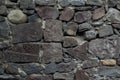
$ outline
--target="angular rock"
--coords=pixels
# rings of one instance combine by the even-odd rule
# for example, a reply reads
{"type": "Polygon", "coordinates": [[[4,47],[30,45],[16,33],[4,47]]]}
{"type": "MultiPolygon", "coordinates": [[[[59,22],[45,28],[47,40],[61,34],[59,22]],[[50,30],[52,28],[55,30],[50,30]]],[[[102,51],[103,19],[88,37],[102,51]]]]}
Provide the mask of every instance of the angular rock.
{"type": "Polygon", "coordinates": [[[8,17],[8,20],[13,23],[15,24],[19,24],[24,23],[27,21],[27,16],[20,10],[14,10],[10,11],[10,12],[7,17],[8,17]]]}
{"type": "Polygon", "coordinates": [[[60,20],[67,21],[69,21],[73,18],[74,14],[74,10],[70,8],[65,8],[63,12],[62,12],[60,16],[60,20]]]}
{"type": "Polygon", "coordinates": [[[105,15],[105,11],[104,7],[100,7],[102,8],[95,9],[93,13],[93,20],[96,20],[101,18],[105,15]]]}
{"type": "Polygon", "coordinates": [[[77,40],[73,37],[65,37],[63,40],[63,47],[68,48],[76,47],[78,44],[77,40]]]}
{"type": "Polygon", "coordinates": [[[44,6],[46,7],[37,7],[36,10],[39,16],[44,19],[54,19],[58,18],[59,14],[59,12],[56,8],[50,7],[44,6]]]}
{"type": "Polygon", "coordinates": [[[94,39],[97,37],[98,32],[94,30],[88,30],[90,31],[86,31],[85,34],[85,39],[89,40],[94,39]]]}
{"type": "Polygon", "coordinates": [[[20,24],[16,26],[14,26],[12,27],[12,31],[13,43],[26,42],[34,41],[38,41],[42,39],[42,27],[41,29],[42,24],[40,23],[26,23],[24,24],[20,24]]]}
{"type": "Polygon", "coordinates": [[[83,43],[82,43],[79,45],[77,47],[68,49],[67,52],[69,54],[73,57],[77,59],[84,60],[86,60],[88,58],[87,51],[87,44],[89,43],[85,42],[83,43]]]}
{"type": "Polygon", "coordinates": [[[120,11],[116,10],[118,9],[113,8],[109,8],[108,13],[107,11],[106,16],[107,20],[112,22],[113,23],[120,23],[120,11]]]}
{"type": "Polygon", "coordinates": [[[67,35],[74,36],[76,35],[78,27],[78,24],[74,22],[69,22],[63,26],[64,33],[67,35]]]}
{"type": "Polygon", "coordinates": [[[0,7],[0,15],[7,15],[7,7],[3,5],[1,6],[0,7]]]}
{"type": "Polygon", "coordinates": [[[103,60],[100,60],[101,64],[107,66],[115,66],[116,64],[116,60],[112,59],[107,59],[103,60]]]}
{"type": "Polygon", "coordinates": [[[91,5],[102,6],[103,2],[102,0],[87,0],[86,3],[86,4],[91,5]]]}
{"type": "Polygon", "coordinates": [[[114,23],[116,24],[112,24],[113,28],[120,29],[120,23],[114,23]]]}
{"type": "Polygon", "coordinates": [[[62,45],[59,43],[45,43],[41,44],[41,49],[42,51],[40,53],[40,58],[42,63],[56,62],[60,62],[62,60],[63,56],[62,49],[62,45]]]}
{"type": "Polygon", "coordinates": [[[111,25],[103,25],[103,27],[102,25],[98,31],[99,35],[99,37],[104,37],[108,36],[113,35],[113,29],[111,25]]]}
{"type": "Polygon", "coordinates": [[[23,9],[34,9],[35,7],[35,5],[34,0],[20,0],[20,8],[23,9]]]}
{"type": "Polygon", "coordinates": [[[46,5],[44,6],[48,5],[51,5],[52,6],[56,5],[56,0],[35,0],[35,3],[40,6],[46,5]]]}
{"type": "Polygon", "coordinates": [[[61,41],[63,36],[62,27],[62,22],[57,20],[46,20],[45,28],[44,33],[44,40],[48,42],[52,41],[57,42],[61,41]]]}
{"type": "Polygon", "coordinates": [[[89,78],[85,73],[83,70],[77,70],[77,72],[75,74],[75,80],[89,80],[89,78]]]}
{"type": "Polygon", "coordinates": [[[74,20],[75,22],[82,23],[91,19],[92,15],[90,11],[83,11],[75,13],[74,20]]]}

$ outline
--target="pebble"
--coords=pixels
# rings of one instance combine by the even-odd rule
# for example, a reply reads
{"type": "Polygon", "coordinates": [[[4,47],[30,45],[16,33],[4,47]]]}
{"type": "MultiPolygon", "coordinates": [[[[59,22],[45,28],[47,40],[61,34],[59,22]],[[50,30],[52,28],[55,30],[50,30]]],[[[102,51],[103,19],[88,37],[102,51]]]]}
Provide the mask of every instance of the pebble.
{"type": "Polygon", "coordinates": [[[106,60],[101,60],[99,61],[103,64],[101,65],[110,66],[115,66],[116,64],[116,60],[112,59],[104,59],[106,60]]]}

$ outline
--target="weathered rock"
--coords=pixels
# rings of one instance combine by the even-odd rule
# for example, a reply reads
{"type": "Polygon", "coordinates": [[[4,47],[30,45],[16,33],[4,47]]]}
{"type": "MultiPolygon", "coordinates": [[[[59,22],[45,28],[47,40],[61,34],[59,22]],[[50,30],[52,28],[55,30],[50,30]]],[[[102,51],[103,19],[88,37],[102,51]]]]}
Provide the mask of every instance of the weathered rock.
{"type": "Polygon", "coordinates": [[[76,35],[78,27],[78,24],[74,22],[69,22],[63,26],[64,33],[67,35],[74,36],[76,35]]]}
{"type": "Polygon", "coordinates": [[[56,62],[60,62],[62,60],[63,56],[62,49],[62,45],[59,43],[45,43],[41,44],[41,49],[42,51],[40,53],[41,62],[43,63],[56,62]]]}
{"type": "Polygon", "coordinates": [[[112,24],[113,28],[120,29],[120,24],[118,23],[114,23],[116,24],[112,24]]]}
{"type": "Polygon", "coordinates": [[[58,4],[59,2],[60,6],[65,7],[69,5],[70,5],[69,0],[58,0],[58,4]]]}
{"type": "Polygon", "coordinates": [[[36,74],[33,74],[29,75],[27,80],[53,80],[52,77],[53,76],[45,75],[36,74]]]}
{"type": "Polygon", "coordinates": [[[35,7],[35,5],[34,0],[20,0],[20,8],[23,9],[34,9],[35,7]]]}
{"type": "Polygon", "coordinates": [[[7,10],[6,6],[2,5],[1,7],[0,5],[0,15],[7,15],[7,10]]]}
{"type": "Polygon", "coordinates": [[[77,40],[73,37],[65,37],[63,40],[63,47],[68,48],[76,47],[78,44],[77,40]]]}
{"type": "Polygon", "coordinates": [[[116,60],[112,59],[107,59],[103,60],[100,60],[101,64],[107,66],[115,66],[116,64],[116,60]]]}
{"type": "Polygon", "coordinates": [[[62,29],[62,22],[57,20],[46,20],[45,28],[44,33],[44,40],[50,42],[51,41],[55,41],[56,42],[61,41],[63,36],[62,29]]]}
{"type": "Polygon", "coordinates": [[[27,21],[27,16],[20,10],[14,10],[10,11],[10,12],[7,17],[8,17],[8,20],[13,23],[17,24],[24,23],[27,21]]]}
{"type": "Polygon", "coordinates": [[[98,33],[97,31],[93,30],[88,30],[90,31],[86,31],[85,34],[85,39],[89,40],[94,39],[95,39],[98,33]]]}
{"type": "Polygon", "coordinates": [[[92,15],[90,11],[81,11],[83,12],[79,12],[75,13],[74,20],[75,22],[82,23],[91,19],[92,15]]]}
{"type": "Polygon", "coordinates": [[[70,8],[65,8],[63,12],[62,12],[60,16],[60,20],[67,21],[69,21],[73,18],[74,14],[74,10],[70,8]]]}
{"type": "Polygon", "coordinates": [[[77,70],[77,72],[75,74],[75,80],[89,80],[89,78],[85,73],[83,70],[77,70]]]}
{"type": "Polygon", "coordinates": [[[28,21],[29,23],[34,22],[41,22],[41,20],[37,14],[34,14],[28,17],[28,21]]]}
{"type": "Polygon", "coordinates": [[[99,35],[99,37],[104,37],[108,36],[113,35],[113,29],[111,25],[103,25],[103,27],[102,25],[98,31],[99,35]]]}
{"type": "Polygon", "coordinates": [[[76,6],[81,6],[85,5],[85,1],[83,0],[68,0],[71,5],[76,6]]]}
{"type": "Polygon", "coordinates": [[[34,41],[38,41],[42,39],[42,27],[41,29],[42,24],[40,23],[26,23],[24,24],[20,24],[16,26],[14,26],[12,27],[12,31],[13,43],[26,42],[34,41]]]}
{"type": "Polygon", "coordinates": [[[102,6],[103,2],[102,0],[87,0],[86,3],[86,4],[91,5],[102,6]]]}
{"type": "Polygon", "coordinates": [[[73,57],[77,59],[84,60],[86,60],[88,58],[87,51],[87,44],[89,43],[85,42],[83,43],[82,43],[79,45],[77,47],[68,49],[67,52],[69,54],[73,57]]]}
{"type": "Polygon", "coordinates": [[[39,16],[44,19],[54,19],[58,18],[59,14],[59,12],[56,8],[50,7],[37,7],[36,10],[39,16]]]}
{"type": "Polygon", "coordinates": [[[79,25],[78,30],[79,32],[83,32],[91,29],[93,27],[88,23],[83,23],[79,25]]]}
{"type": "Polygon", "coordinates": [[[93,13],[93,20],[96,20],[101,18],[105,15],[105,11],[104,7],[100,7],[102,8],[95,9],[93,13]]]}
{"type": "Polygon", "coordinates": [[[6,74],[2,75],[0,75],[0,80],[20,80],[18,79],[12,75],[6,74]]]}
{"type": "Polygon", "coordinates": [[[72,73],[56,73],[53,75],[54,79],[61,80],[73,80],[74,76],[74,74],[72,73]]]}
{"type": "Polygon", "coordinates": [[[120,11],[118,11],[118,10],[114,8],[110,8],[106,14],[106,16],[107,20],[112,22],[113,23],[119,23],[120,21],[120,11]]]}
{"type": "Polygon", "coordinates": [[[41,6],[46,5],[51,5],[52,6],[56,5],[56,0],[35,0],[35,2],[36,4],[41,6]]]}

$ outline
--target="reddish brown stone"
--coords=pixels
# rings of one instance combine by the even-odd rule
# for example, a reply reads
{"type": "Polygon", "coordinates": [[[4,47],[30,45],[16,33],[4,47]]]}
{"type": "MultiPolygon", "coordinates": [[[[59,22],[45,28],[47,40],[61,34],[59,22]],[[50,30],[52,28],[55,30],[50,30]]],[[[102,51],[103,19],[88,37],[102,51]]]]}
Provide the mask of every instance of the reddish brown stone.
{"type": "Polygon", "coordinates": [[[77,71],[75,75],[75,80],[89,80],[89,78],[85,73],[83,70],[77,70],[77,71]]]}
{"type": "Polygon", "coordinates": [[[48,20],[47,19],[45,28],[44,33],[44,40],[46,41],[50,41],[48,42],[53,41],[61,41],[63,36],[62,27],[62,22],[57,20],[48,20]]]}
{"type": "Polygon", "coordinates": [[[105,15],[105,11],[104,7],[103,7],[96,9],[93,13],[93,20],[96,20],[101,18],[105,15]]]}
{"type": "Polygon", "coordinates": [[[120,29],[120,23],[119,23],[112,24],[113,27],[119,29],[120,29]]]}
{"type": "Polygon", "coordinates": [[[74,21],[80,23],[82,23],[91,19],[92,15],[90,11],[83,11],[81,12],[77,12],[74,17],[74,21]]]}
{"type": "Polygon", "coordinates": [[[60,20],[66,21],[70,21],[73,17],[74,13],[74,10],[69,8],[65,8],[61,15],[60,16],[60,20]]]}
{"type": "Polygon", "coordinates": [[[59,12],[56,8],[50,7],[45,7],[47,6],[43,7],[37,7],[36,10],[39,16],[44,19],[55,19],[59,16],[59,12]]]}

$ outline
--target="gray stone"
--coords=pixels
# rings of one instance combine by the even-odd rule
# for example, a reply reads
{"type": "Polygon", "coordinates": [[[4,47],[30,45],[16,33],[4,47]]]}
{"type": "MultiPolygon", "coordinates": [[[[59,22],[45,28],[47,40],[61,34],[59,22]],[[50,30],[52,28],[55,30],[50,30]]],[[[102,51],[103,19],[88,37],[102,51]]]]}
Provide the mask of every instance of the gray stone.
{"type": "Polygon", "coordinates": [[[43,7],[37,7],[36,10],[39,16],[44,19],[54,19],[58,18],[59,14],[59,12],[56,8],[52,7],[48,7],[47,6],[43,7]]]}
{"type": "Polygon", "coordinates": [[[1,6],[0,7],[0,15],[7,15],[7,7],[3,5],[1,6]]]}
{"type": "Polygon", "coordinates": [[[57,42],[63,41],[62,40],[63,36],[62,27],[62,22],[58,20],[46,20],[45,28],[44,33],[44,40],[48,42],[52,41],[57,42]]]}
{"type": "Polygon", "coordinates": [[[36,4],[41,6],[46,5],[51,5],[52,6],[56,5],[56,0],[35,0],[35,2],[36,4]]]}
{"type": "Polygon", "coordinates": [[[83,32],[91,29],[93,27],[88,23],[83,23],[79,25],[78,30],[79,32],[83,32]]]}
{"type": "Polygon", "coordinates": [[[34,14],[28,17],[28,21],[29,23],[34,22],[41,22],[41,20],[37,14],[34,14]]]}
{"type": "Polygon", "coordinates": [[[6,74],[2,75],[0,75],[0,80],[20,80],[18,79],[12,75],[6,74]]]}
{"type": "Polygon", "coordinates": [[[81,6],[85,5],[85,1],[83,0],[69,0],[69,3],[74,6],[81,6]]]}
{"type": "Polygon", "coordinates": [[[87,0],[86,3],[86,4],[91,5],[93,5],[102,6],[103,2],[103,0],[87,0]]]}
{"type": "Polygon", "coordinates": [[[26,23],[24,24],[20,24],[12,27],[12,33],[13,43],[26,42],[34,41],[38,41],[42,39],[42,27],[41,29],[42,24],[40,23],[26,23]]]}
{"type": "Polygon", "coordinates": [[[88,30],[90,31],[86,31],[85,34],[85,39],[89,40],[94,39],[97,37],[98,32],[94,30],[88,30]]]}
{"type": "Polygon", "coordinates": [[[0,16],[0,22],[6,21],[4,20],[6,19],[2,16],[0,16]]]}
{"type": "Polygon", "coordinates": [[[24,9],[23,12],[24,13],[27,15],[32,15],[36,12],[33,10],[24,9]]]}
{"type": "Polygon", "coordinates": [[[119,0],[108,0],[107,2],[109,7],[115,7],[117,4],[119,0]]]}
{"type": "Polygon", "coordinates": [[[114,23],[116,24],[112,24],[113,28],[120,29],[120,23],[114,23]]]}
{"type": "Polygon", "coordinates": [[[60,6],[65,7],[69,5],[70,5],[70,4],[69,0],[58,0],[58,1],[60,5],[60,6]]]}
{"type": "Polygon", "coordinates": [[[113,29],[111,25],[103,25],[103,27],[102,25],[98,31],[99,35],[99,37],[104,37],[108,36],[113,35],[113,29]]]}

